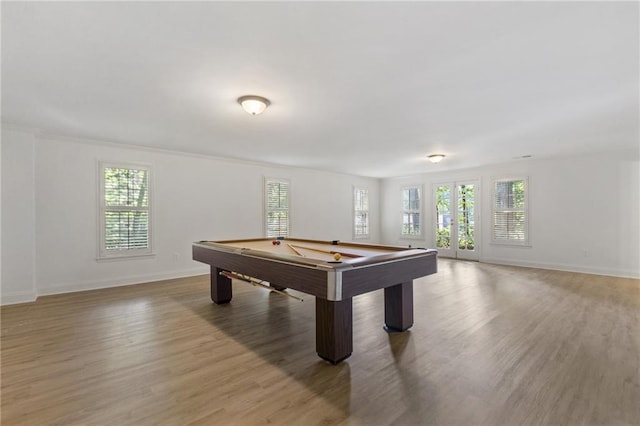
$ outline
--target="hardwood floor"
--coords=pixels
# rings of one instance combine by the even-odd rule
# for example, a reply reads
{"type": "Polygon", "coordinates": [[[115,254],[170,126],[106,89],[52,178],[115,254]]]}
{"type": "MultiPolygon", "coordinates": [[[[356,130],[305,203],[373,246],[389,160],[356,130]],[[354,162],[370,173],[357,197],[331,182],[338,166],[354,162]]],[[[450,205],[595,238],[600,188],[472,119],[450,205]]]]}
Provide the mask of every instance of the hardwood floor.
{"type": "Polygon", "coordinates": [[[551,424],[640,424],[640,281],[573,273],[500,266],[439,259],[439,273],[414,282],[415,326],[406,333],[388,334],[383,330],[383,291],[354,297],[354,355],[335,367],[315,356],[314,298],[305,295],[304,303],[236,282],[232,304],[218,307],[210,302],[207,276],[40,298],[36,303],[1,307],[1,425],[90,424],[110,425],[305,424],[492,425],[551,424]]]}

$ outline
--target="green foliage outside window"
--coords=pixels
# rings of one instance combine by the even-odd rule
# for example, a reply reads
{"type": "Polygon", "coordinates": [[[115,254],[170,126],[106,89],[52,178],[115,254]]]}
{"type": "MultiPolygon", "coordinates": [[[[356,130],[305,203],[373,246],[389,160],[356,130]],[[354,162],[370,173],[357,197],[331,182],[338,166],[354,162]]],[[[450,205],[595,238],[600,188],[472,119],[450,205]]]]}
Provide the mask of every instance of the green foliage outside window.
{"type": "Polygon", "coordinates": [[[493,228],[493,238],[495,241],[508,242],[525,242],[527,239],[526,202],[526,180],[522,179],[516,180],[504,180],[496,181],[494,185],[493,228]]]}
{"type": "MultiPolygon", "coordinates": [[[[457,185],[457,212],[452,210],[453,196],[450,185],[436,186],[436,248],[448,249],[452,248],[451,233],[452,235],[451,225],[452,227],[453,212],[457,213],[457,230],[458,240],[456,246],[458,250],[472,250],[475,248],[474,231],[474,220],[475,192],[474,185],[457,185]]],[[[455,240],[452,244],[456,244],[455,240]]]]}
{"type": "Polygon", "coordinates": [[[142,249],[149,248],[148,171],[144,169],[134,169],[110,167],[104,167],[104,230],[105,234],[104,249],[109,250],[119,250],[142,249]]]}
{"type": "Polygon", "coordinates": [[[266,200],[266,237],[288,236],[290,223],[289,200],[290,186],[288,181],[272,179],[265,180],[266,200]]]}
{"type": "Polygon", "coordinates": [[[437,216],[436,245],[437,248],[443,248],[447,249],[451,247],[451,232],[449,220],[451,212],[451,193],[448,186],[439,186],[436,190],[436,218],[437,216]]]}
{"type": "Polygon", "coordinates": [[[475,245],[474,240],[474,219],[475,193],[473,185],[458,185],[458,249],[462,249],[473,250],[475,245]]]}

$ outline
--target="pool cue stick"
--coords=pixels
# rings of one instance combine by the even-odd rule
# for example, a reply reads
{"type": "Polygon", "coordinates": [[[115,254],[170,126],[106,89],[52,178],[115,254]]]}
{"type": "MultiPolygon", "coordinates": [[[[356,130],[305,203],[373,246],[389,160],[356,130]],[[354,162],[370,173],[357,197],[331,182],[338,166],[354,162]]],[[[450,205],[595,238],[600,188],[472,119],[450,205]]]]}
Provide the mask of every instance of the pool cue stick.
{"type": "Polygon", "coordinates": [[[291,250],[292,250],[298,255],[302,257],[305,257],[305,255],[294,247],[293,245],[289,244],[287,244],[291,250]]]}
{"type": "Polygon", "coordinates": [[[354,258],[363,257],[362,255],[358,255],[350,253],[336,251],[332,251],[320,249],[304,246],[297,245],[293,247],[309,250],[323,253],[334,254],[340,254],[341,256],[354,258]]]}
{"type": "Polygon", "coordinates": [[[256,279],[256,278],[236,273],[224,271],[220,271],[218,275],[224,276],[231,279],[236,279],[240,281],[246,282],[254,286],[265,288],[277,293],[283,295],[290,297],[302,302],[303,299],[285,292],[281,290],[278,290],[273,287],[263,284],[264,281],[256,279]]]}

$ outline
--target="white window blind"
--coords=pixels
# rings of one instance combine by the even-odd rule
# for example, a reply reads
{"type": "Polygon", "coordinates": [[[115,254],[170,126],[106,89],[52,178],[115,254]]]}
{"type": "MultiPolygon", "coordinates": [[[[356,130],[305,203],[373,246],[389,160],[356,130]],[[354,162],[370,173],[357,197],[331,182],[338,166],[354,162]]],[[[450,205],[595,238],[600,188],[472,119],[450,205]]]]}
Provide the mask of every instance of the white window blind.
{"type": "Polygon", "coordinates": [[[366,189],[358,188],[354,188],[354,238],[365,238],[369,236],[369,191],[366,189]]]}
{"type": "Polygon", "coordinates": [[[528,243],[528,187],[526,178],[520,178],[518,179],[504,179],[494,180],[493,187],[493,210],[492,214],[493,222],[492,238],[494,243],[513,244],[519,244],[523,245],[528,243]]]}
{"type": "Polygon", "coordinates": [[[402,236],[421,236],[421,187],[407,187],[402,189],[402,236]]]}
{"type": "Polygon", "coordinates": [[[288,180],[267,178],[265,181],[265,199],[266,233],[267,237],[289,236],[290,222],[290,184],[288,180]]]}
{"type": "Polygon", "coordinates": [[[100,167],[101,174],[100,242],[99,257],[121,256],[132,256],[151,253],[149,168],[145,167],[122,165],[112,165],[102,163],[100,167]]]}

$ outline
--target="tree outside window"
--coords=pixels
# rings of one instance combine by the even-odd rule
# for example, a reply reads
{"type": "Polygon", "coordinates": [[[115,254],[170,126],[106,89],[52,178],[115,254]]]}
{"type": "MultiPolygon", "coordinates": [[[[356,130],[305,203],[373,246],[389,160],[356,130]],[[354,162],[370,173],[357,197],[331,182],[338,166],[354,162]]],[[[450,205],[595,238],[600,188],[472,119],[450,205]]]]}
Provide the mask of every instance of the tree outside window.
{"type": "Polygon", "coordinates": [[[280,179],[273,179],[269,178],[265,180],[265,203],[266,237],[270,238],[275,237],[285,237],[289,236],[290,218],[290,212],[289,208],[290,200],[290,185],[288,180],[280,179]]]}
{"type": "Polygon", "coordinates": [[[505,179],[495,180],[493,186],[493,211],[492,217],[493,221],[492,238],[494,242],[506,244],[528,244],[528,211],[527,178],[521,178],[519,179],[505,179]]]}
{"type": "Polygon", "coordinates": [[[101,206],[100,210],[101,236],[99,253],[100,257],[123,256],[132,256],[151,253],[150,212],[149,168],[134,166],[101,164],[101,206]]]}

